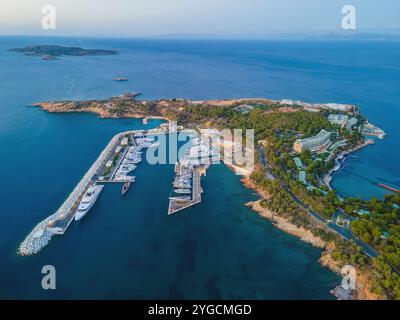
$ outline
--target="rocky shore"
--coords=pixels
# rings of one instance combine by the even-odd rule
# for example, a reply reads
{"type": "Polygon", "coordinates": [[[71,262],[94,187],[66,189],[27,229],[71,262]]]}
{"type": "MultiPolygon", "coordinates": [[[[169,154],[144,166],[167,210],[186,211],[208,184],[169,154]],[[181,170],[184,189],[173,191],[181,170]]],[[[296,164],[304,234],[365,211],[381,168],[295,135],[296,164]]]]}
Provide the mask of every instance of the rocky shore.
{"type": "MultiPolygon", "coordinates": [[[[260,215],[260,216],[269,220],[279,229],[298,238],[304,242],[312,245],[313,246],[324,250],[319,261],[321,265],[340,275],[341,275],[341,268],[338,263],[333,257],[332,253],[335,248],[334,242],[327,242],[316,236],[308,229],[303,227],[299,227],[290,222],[288,219],[278,215],[268,209],[261,206],[261,199],[259,200],[250,202],[245,205],[260,215]]],[[[357,288],[354,297],[355,300],[378,300],[381,298],[371,291],[372,283],[371,277],[366,271],[356,270],[357,276],[357,288]]],[[[246,187],[252,188],[253,185],[247,181],[247,178],[242,180],[246,187]]],[[[256,191],[260,194],[260,189],[256,191]]]]}
{"type": "Polygon", "coordinates": [[[299,238],[304,242],[308,243],[316,247],[320,248],[324,248],[328,244],[320,238],[313,235],[311,231],[306,229],[303,227],[299,227],[290,222],[289,220],[276,214],[268,209],[261,206],[261,200],[250,202],[245,204],[262,217],[272,221],[275,226],[279,229],[287,233],[299,238]]]}
{"type": "MultiPolygon", "coordinates": [[[[372,280],[370,275],[367,271],[356,270],[356,287],[357,287],[354,298],[356,300],[380,300],[381,298],[376,294],[371,291],[372,285],[372,280]]],[[[341,275],[341,269],[337,261],[336,262],[332,256],[332,253],[335,248],[335,245],[332,241],[325,246],[325,249],[320,258],[319,261],[321,265],[327,268],[340,275],[341,275]]]]}
{"type": "Polygon", "coordinates": [[[169,99],[151,100],[147,101],[134,99],[140,94],[134,93],[126,93],[122,95],[105,99],[97,100],[71,101],[55,101],[39,102],[32,105],[35,107],[39,107],[45,111],[57,113],[76,112],[88,112],[97,114],[102,118],[140,118],[159,117],[168,118],[168,113],[178,113],[183,110],[186,106],[203,105],[214,107],[223,106],[233,106],[253,102],[268,104],[274,103],[270,100],[261,98],[241,99],[212,100],[204,101],[194,101],[186,99],[169,99]]]}
{"type": "Polygon", "coordinates": [[[143,118],[144,114],[138,111],[133,110],[125,113],[121,115],[111,109],[106,107],[102,104],[94,102],[90,104],[83,107],[80,107],[77,102],[41,102],[33,105],[34,107],[38,107],[48,112],[55,113],[61,113],[84,112],[97,114],[101,118],[143,118]]]}

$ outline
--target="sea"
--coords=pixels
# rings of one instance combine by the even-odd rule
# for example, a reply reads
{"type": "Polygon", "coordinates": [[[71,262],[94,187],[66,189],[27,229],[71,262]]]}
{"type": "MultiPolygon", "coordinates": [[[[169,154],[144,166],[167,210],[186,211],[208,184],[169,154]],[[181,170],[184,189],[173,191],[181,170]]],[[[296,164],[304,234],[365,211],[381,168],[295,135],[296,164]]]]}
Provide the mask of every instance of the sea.
{"type": "Polygon", "coordinates": [[[244,205],[257,198],[256,194],[242,185],[239,178],[223,165],[213,165],[202,179],[204,192],[202,203],[172,216],[167,215],[169,194],[174,173],[172,165],[151,165],[143,161],[135,171],[136,181],[124,198],[119,185],[107,185],[93,208],[82,221],[72,223],[65,235],[55,237],[37,256],[23,257],[16,254],[19,244],[38,222],[56,211],[114,134],[126,130],[157,127],[161,121],[154,120],[145,125],[138,119],[101,119],[93,114],[52,114],[33,107],[33,103],[51,100],[77,100],[106,98],[128,92],[142,92],[142,99],[174,98],[211,99],[254,97],[357,104],[369,120],[387,132],[385,139],[357,152],[345,161],[342,171],[335,176],[332,185],[343,197],[382,198],[388,191],[379,188],[372,182],[379,181],[400,186],[400,115],[400,43],[385,41],[375,42],[191,40],[131,39],[1,36],[0,41],[0,266],[0,299],[318,299],[334,299],[328,292],[342,280],[317,262],[322,251],[278,230],[244,205]],[[52,62],[7,51],[12,48],[40,44],[52,44],[118,50],[118,56],[63,57],[52,62]],[[47,265],[55,266],[56,274],[56,290],[42,289],[42,268],[47,265]],[[127,82],[111,81],[116,75],[129,77],[127,82]]]}

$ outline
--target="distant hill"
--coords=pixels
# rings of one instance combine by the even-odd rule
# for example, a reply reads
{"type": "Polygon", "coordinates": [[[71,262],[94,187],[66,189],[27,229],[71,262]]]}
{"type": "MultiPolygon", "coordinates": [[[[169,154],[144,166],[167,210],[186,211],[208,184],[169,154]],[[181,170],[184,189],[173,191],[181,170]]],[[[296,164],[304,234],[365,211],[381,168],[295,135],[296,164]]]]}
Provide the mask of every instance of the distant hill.
{"type": "Polygon", "coordinates": [[[38,56],[49,59],[58,57],[63,56],[77,56],[110,55],[115,55],[119,53],[113,50],[93,49],[85,49],[77,47],[67,47],[55,45],[31,45],[33,46],[28,46],[24,48],[16,48],[8,50],[14,52],[22,53],[29,56],[38,56]]]}

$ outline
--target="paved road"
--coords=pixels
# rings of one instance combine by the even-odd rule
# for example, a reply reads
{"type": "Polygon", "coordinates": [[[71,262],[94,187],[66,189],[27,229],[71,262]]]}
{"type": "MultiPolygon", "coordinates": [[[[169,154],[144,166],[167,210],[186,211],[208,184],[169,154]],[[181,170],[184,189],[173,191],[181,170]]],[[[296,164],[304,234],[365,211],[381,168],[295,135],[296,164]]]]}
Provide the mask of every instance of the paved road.
{"type": "MultiPolygon", "coordinates": [[[[299,199],[288,187],[285,183],[279,180],[282,186],[292,199],[295,202],[301,207],[312,217],[316,220],[325,224],[333,231],[340,235],[340,236],[346,240],[352,240],[363,249],[363,252],[368,256],[372,258],[377,257],[379,253],[376,250],[366,243],[355,237],[351,230],[341,227],[331,222],[310,208],[299,199]]],[[[272,167],[268,163],[265,156],[264,148],[260,146],[259,151],[259,155],[261,164],[266,168],[268,174],[274,177],[274,179],[278,179],[272,170],[272,167]]]]}

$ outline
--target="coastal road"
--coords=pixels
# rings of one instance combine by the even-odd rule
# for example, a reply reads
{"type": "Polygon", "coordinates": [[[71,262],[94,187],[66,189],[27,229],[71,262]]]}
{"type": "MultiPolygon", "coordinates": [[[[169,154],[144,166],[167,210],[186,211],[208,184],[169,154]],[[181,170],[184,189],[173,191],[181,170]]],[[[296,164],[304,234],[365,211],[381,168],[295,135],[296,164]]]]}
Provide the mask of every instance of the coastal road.
{"type": "MultiPolygon", "coordinates": [[[[316,212],[310,208],[299,199],[289,188],[283,181],[279,180],[281,185],[289,195],[295,203],[296,203],[301,207],[313,218],[318,221],[323,223],[331,230],[339,235],[346,240],[353,240],[357,245],[361,247],[364,253],[368,256],[372,258],[376,258],[379,254],[376,250],[366,243],[355,237],[351,230],[341,227],[334,223],[326,219],[321,215],[316,212]]],[[[259,149],[259,158],[260,162],[265,168],[269,176],[271,176],[278,181],[278,177],[274,173],[271,167],[266,160],[264,148],[261,146],[259,149]]]]}

